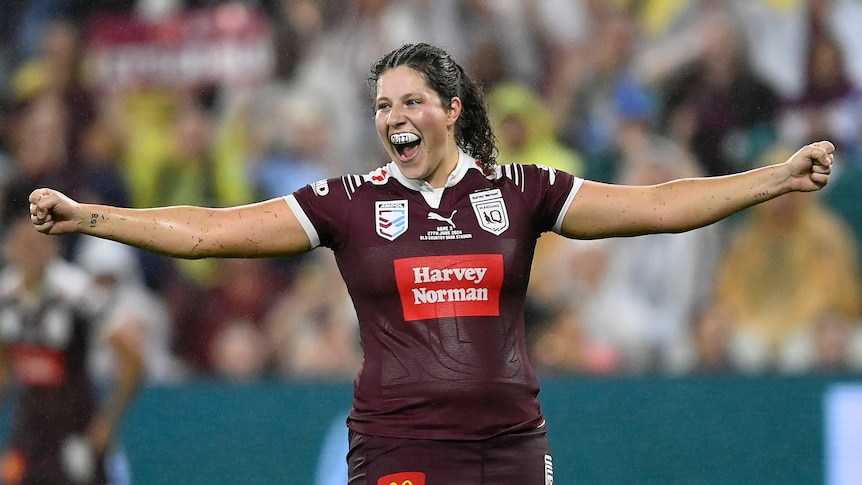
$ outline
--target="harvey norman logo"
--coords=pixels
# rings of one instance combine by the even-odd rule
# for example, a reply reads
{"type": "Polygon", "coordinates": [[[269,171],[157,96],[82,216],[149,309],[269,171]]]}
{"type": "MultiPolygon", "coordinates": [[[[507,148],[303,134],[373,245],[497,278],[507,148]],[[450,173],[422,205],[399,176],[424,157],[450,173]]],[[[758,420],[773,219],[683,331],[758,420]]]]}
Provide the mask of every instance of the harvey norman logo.
{"type": "Polygon", "coordinates": [[[394,261],[396,280],[403,307],[405,321],[461,316],[499,316],[499,301],[503,278],[503,262],[501,254],[469,254],[467,255],[435,256],[399,259],[394,261]]]}

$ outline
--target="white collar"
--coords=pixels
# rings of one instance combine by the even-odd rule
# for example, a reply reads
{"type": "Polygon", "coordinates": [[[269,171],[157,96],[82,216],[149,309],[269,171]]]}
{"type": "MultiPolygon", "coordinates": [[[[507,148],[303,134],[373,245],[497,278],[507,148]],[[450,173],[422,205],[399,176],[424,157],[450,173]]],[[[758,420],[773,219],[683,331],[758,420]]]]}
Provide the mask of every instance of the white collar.
{"type": "MultiPolygon", "coordinates": [[[[455,168],[450,174],[444,188],[452,187],[462,180],[470,168],[482,170],[476,160],[459,148],[459,158],[455,168]]],[[[396,162],[390,161],[389,165],[391,174],[403,185],[408,188],[414,190],[424,193],[433,193],[435,190],[427,181],[408,178],[401,171],[396,162]]],[[[436,190],[438,193],[442,191],[436,190]]]]}

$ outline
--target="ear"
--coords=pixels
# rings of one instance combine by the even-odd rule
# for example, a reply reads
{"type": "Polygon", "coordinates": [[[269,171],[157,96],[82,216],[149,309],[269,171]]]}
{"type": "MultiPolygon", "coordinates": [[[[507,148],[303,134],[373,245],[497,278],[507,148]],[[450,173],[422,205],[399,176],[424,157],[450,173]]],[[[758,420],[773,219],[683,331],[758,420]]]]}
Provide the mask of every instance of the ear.
{"type": "Polygon", "coordinates": [[[459,118],[463,107],[461,99],[458,97],[452,97],[448,109],[447,122],[447,126],[453,126],[459,118]]]}

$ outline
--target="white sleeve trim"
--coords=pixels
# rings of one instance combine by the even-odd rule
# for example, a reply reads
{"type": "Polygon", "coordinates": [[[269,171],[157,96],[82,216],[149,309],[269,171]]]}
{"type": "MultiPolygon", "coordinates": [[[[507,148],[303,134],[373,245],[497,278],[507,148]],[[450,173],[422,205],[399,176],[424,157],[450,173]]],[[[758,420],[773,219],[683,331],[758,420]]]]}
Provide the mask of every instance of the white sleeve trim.
{"type": "Polygon", "coordinates": [[[563,221],[573,201],[584,181],[583,178],[575,177],[573,186],[568,196],[559,213],[555,224],[552,231],[559,234],[561,231],[563,221]]]}
{"type": "Polygon", "coordinates": [[[320,246],[320,241],[319,236],[314,226],[294,196],[293,194],[282,196],[290,208],[303,228],[311,244],[312,249],[320,246]]]}

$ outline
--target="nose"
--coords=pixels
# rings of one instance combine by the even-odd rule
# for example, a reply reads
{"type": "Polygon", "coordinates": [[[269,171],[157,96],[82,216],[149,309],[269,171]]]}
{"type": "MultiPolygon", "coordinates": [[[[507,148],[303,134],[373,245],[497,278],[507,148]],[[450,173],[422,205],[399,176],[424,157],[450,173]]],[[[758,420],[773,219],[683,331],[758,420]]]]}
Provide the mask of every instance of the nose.
{"type": "Polygon", "coordinates": [[[387,114],[386,121],[388,125],[393,127],[398,126],[404,123],[405,119],[402,112],[400,108],[396,106],[392,106],[387,114]]]}

